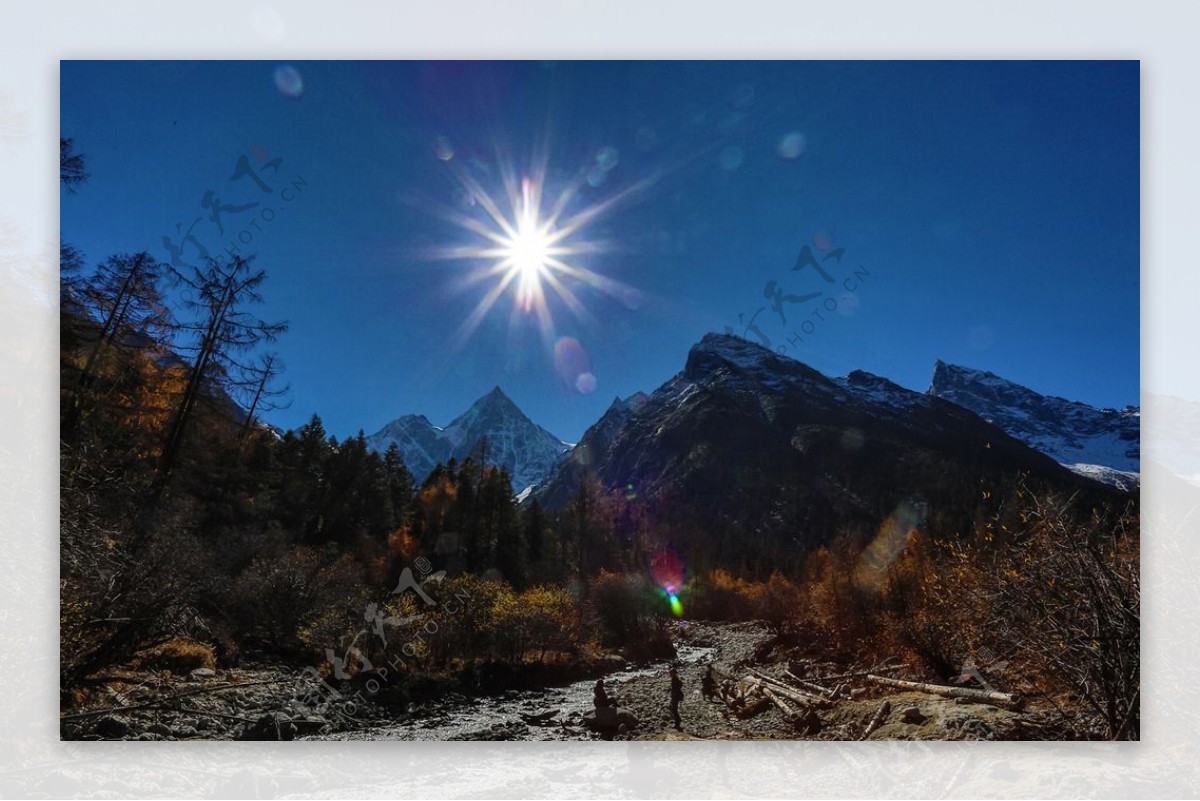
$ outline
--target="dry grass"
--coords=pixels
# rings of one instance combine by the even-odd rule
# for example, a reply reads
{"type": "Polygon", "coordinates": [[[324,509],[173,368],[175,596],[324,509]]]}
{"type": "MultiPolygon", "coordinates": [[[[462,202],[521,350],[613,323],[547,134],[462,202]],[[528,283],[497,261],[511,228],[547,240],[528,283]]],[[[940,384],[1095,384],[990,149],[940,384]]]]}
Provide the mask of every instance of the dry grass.
{"type": "Polygon", "coordinates": [[[216,665],[215,654],[212,646],[182,637],[176,637],[157,646],[138,653],[134,660],[134,667],[143,670],[167,670],[177,674],[185,674],[199,668],[214,669],[216,665]]]}

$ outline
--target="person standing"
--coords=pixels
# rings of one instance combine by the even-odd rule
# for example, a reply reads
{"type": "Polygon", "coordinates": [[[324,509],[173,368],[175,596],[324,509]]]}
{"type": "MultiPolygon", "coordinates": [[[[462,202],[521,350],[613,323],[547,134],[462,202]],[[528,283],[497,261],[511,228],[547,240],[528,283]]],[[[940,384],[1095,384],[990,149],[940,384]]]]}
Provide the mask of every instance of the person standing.
{"type": "Polygon", "coordinates": [[[599,678],[594,686],[594,706],[597,708],[609,707],[614,705],[607,693],[603,678],[599,678]]]}
{"type": "Polygon", "coordinates": [[[677,669],[673,667],[669,670],[670,680],[670,709],[676,730],[682,730],[679,706],[684,697],[682,683],[678,675],[677,669]]]}
{"type": "Polygon", "coordinates": [[[701,692],[706,701],[711,702],[716,694],[717,688],[713,666],[709,664],[701,683],[701,692]]]}

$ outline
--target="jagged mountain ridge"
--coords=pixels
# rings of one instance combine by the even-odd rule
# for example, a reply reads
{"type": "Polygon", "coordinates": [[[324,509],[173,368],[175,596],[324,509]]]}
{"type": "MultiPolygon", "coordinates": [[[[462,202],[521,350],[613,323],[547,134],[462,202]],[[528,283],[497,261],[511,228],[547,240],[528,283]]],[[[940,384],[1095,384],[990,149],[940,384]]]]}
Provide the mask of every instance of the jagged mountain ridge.
{"type": "Polygon", "coordinates": [[[483,457],[488,463],[503,466],[510,474],[514,490],[519,491],[546,480],[572,446],[532,422],[498,386],[478,400],[466,411],[444,427],[435,426],[423,415],[406,415],[392,421],[366,439],[370,448],[382,454],[393,442],[398,448],[406,465],[418,481],[423,481],[436,465],[454,458],[460,461],[468,456],[483,457]],[[486,440],[486,453],[479,453],[483,440],[486,440]]]}
{"type": "Polygon", "coordinates": [[[937,360],[928,394],[959,404],[998,426],[1014,437],[1079,473],[1121,486],[1127,486],[1140,473],[1140,410],[1132,405],[1121,409],[1101,409],[1079,402],[1042,394],[989,372],[953,365],[937,360]]]}
{"type": "Polygon", "coordinates": [[[591,475],[607,490],[619,489],[667,509],[686,509],[693,519],[731,528],[736,538],[752,534],[785,541],[802,549],[828,542],[844,526],[868,532],[902,503],[926,509],[941,531],[967,530],[995,496],[1014,487],[1022,473],[1058,487],[1105,489],[1076,475],[955,403],[903,388],[883,378],[856,370],[844,379],[830,379],[810,367],[735,336],[710,334],[690,350],[684,370],[659,387],[636,409],[615,405],[583,436],[572,455],[547,485],[533,493],[548,508],[567,505],[585,475],[591,475]]]}

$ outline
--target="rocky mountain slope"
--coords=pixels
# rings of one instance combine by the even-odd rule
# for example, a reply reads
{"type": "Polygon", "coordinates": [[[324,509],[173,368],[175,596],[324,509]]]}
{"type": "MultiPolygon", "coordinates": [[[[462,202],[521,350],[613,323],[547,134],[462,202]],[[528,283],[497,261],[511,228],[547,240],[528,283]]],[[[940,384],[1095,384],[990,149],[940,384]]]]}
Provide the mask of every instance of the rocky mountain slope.
{"type": "Polygon", "coordinates": [[[1023,473],[1035,482],[1104,491],[953,402],[903,388],[883,378],[859,371],[836,381],[803,364],[735,336],[710,334],[691,349],[684,370],[662,385],[635,409],[618,403],[584,435],[571,457],[536,495],[548,507],[568,505],[586,475],[593,477],[607,490],[617,489],[655,504],[663,514],[704,524],[712,537],[723,537],[731,548],[746,535],[811,548],[849,530],[868,536],[893,516],[949,533],[971,527],[1020,481],[1023,473]]]}
{"type": "Polygon", "coordinates": [[[1014,437],[1081,474],[1121,486],[1135,483],[1140,469],[1140,410],[1130,405],[1121,410],[1096,408],[1083,403],[1041,394],[988,372],[948,364],[939,360],[936,364],[928,394],[959,404],[998,426],[1014,437]]]}

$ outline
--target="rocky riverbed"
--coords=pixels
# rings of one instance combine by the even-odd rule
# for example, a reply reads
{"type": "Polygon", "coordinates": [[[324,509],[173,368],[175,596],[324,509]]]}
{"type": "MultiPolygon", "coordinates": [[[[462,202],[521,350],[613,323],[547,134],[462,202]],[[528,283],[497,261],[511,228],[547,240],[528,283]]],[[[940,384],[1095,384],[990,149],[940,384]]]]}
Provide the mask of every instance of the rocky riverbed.
{"type": "Polygon", "coordinates": [[[323,716],[301,701],[305,696],[306,678],[286,667],[248,664],[244,667],[226,670],[198,669],[181,676],[168,671],[116,672],[100,689],[93,691],[86,709],[70,711],[61,717],[60,737],[73,740],[216,740],[249,739],[270,740],[291,739],[352,724],[335,716],[323,716]]]}
{"type": "MultiPolygon", "coordinates": [[[[561,686],[535,690],[514,690],[474,697],[451,694],[413,707],[403,719],[353,730],[327,733],[314,737],[320,739],[389,740],[574,740],[597,739],[607,735],[589,728],[587,719],[594,711],[593,696],[595,680],[591,678],[561,686]]],[[[666,677],[670,664],[679,665],[681,670],[703,671],[703,667],[716,657],[719,648],[710,641],[693,643],[685,640],[677,642],[677,658],[644,666],[626,665],[604,676],[609,694],[621,709],[634,713],[638,723],[629,733],[658,726],[657,718],[649,714],[656,686],[666,677]]]]}
{"type": "Polygon", "coordinates": [[[120,675],[92,695],[87,707],[62,716],[61,733],[64,739],[168,740],[172,739],[501,740],[668,739],[861,739],[885,700],[890,710],[868,739],[1044,739],[1061,737],[1036,713],[920,693],[891,691],[881,687],[867,688],[829,708],[811,711],[802,723],[769,704],[751,716],[736,716],[724,702],[702,698],[701,680],[710,665],[723,676],[745,676],[752,670],[779,677],[786,670],[819,677],[845,667],[797,657],[796,650],[780,646],[761,623],[684,622],[675,625],[676,658],[638,667],[613,660],[604,682],[626,725],[597,730],[593,701],[594,677],[545,688],[468,695],[450,681],[425,693],[422,700],[384,706],[345,693],[334,703],[310,675],[276,666],[253,665],[227,670],[197,670],[183,676],[160,673],[120,675]],[[670,713],[668,668],[676,665],[684,688],[681,731],[675,729],[670,713]]]}

